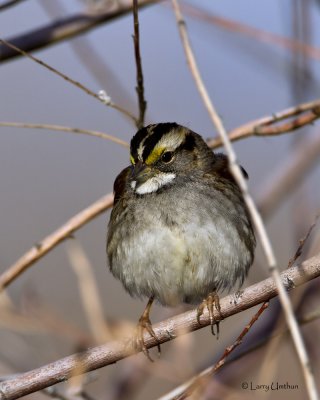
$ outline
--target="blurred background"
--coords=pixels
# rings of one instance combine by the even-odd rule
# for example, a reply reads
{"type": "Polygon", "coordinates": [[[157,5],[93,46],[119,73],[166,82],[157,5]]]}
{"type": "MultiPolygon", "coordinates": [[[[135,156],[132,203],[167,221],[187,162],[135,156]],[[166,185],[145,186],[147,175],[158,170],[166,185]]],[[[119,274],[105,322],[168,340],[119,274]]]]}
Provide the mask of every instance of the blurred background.
{"type": "MultiPolygon", "coordinates": [[[[320,97],[320,2],[315,0],[180,1],[200,69],[210,94],[228,130],[250,121],[320,97]]],[[[79,286],[81,279],[70,259],[80,248],[89,260],[106,321],[113,332],[128,332],[137,321],[146,304],[129,296],[107,269],[105,242],[109,211],[101,215],[74,233],[76,240],[65,240],[14,281],[0,299],[0,373],[4,376],[29,370],[71,354],[87,345],[95,343],[79,286]]],[[[0,272],[3,272],[35,244],[58,228],[74,215],[107,193],[112,192],[114,178],[129,162],[128,149],[115,143],[90,136],[44,130],[0,127],[0,272]]],[[[284,269],[319,211],[320,191],[319,145],[320,125],[316,123],[293,133],[274,137],[250,138],[235,143],[238,159],[250,175],[250,191],[262,209],[280,267],[284,269]],[[264,199],[299,155],[308,160],[308,165],[294,181],[293,187],[271,209],[264,205],[264,199]],[[309,144],[317,141],[319,151],[308,154],[309,144]]],[[[132,121],[29,59],[21,57],[5,58],[6,46],[0,45],[0,121],[62,125],[105,132],[128,142],[136,130],[132,121]]],[[[207,138],[217,136],[188,70],[171,2],[158,2],[140,10],[140,42],[147,103],[146,123],[173,121],[189,127],[207,138]]],[[[248,310],[221,323],[221,332],[218,342],[206,328],[163,346],[161,359],[152,365],[141,354],[89,374],[84,390],[94,399],[156,399],[218,359],[226,346],[233,342],[255,311],[248,310]]],[[[128,13],[100,24],[80,35],[54,43],[53,36],[46,39],[52,44],[33,51],[34,55],[97,93],[104,89],[114,102],[137,116],[136,83],[132,15],[128,13]]],[[[203,398],[244,398],[301,399],[306,393],[299,365],[288,335],[282,335],[233,362],[214,377],[203,398]],[[241,388],[241,383],[268,384],[274,382],[298,385],[298,389],[267,392],[263,390],[249,391],[241,388]]],[[[37,37],[37,30],[68,17],[83,15],[97,15],[128,5],[127,1],[20,0],[13,6],[2,9],[0,4],[0,37],[11,41],[15,38],[37,37]]],[[[267,337],[283,318],[275,299],[240,347],[239,352],[267,337]]],[[[319,282],[315,281],[296,290],[294,295],[298,314],[304,316],[319,307],[319,282]]],[[[302,328],[316,377],[320,381],[318,336],[320,325],[316,319],[302,328]]],[[[258,247],[255,263],[245,284],[247,286],[268,276],[265,259],[258,247]]],[[[319,227],[316,227],[304,250],[303,257],[307,258],[319,251],[319,227]]],[[[150,317],[154,323],[182,311],[155,306],[150,317]]],[[[49,394],[37,393],[25,398],[46,399],[49,394]]],[[[67,385],[58,385],[58,391],[68,390],[67,385]]]]}

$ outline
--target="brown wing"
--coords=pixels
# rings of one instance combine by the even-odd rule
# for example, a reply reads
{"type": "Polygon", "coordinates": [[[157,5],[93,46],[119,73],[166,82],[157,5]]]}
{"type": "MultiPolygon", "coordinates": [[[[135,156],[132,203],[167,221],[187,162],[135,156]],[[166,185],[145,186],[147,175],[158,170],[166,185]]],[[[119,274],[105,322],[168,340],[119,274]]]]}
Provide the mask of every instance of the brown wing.
{"type": "MultiPolygon", "coordinates": [[[[229,169],[229,164],[227,156],[221,153],[216,153],[215,156],[214,162],[212,166],[212,170],[209,172],[213,174],[217,172],[227,179],[234,181],[233,175],[231,173],[229,169]]],[[[242,172],[245,178],[247,179],[249,178],[248,174],[245,169],[241,166],[240,167],[242,172]]]]}
{"type": "Polygon", "coordinates": [[[122,198],[127,187],[130,175],[131,175],[132,168],[133,167],[129,166],[128,167],[121,171],[120,173],[115,180],[113,189],[114,191],[114,206],[116,205],[118,201],[122,198]]]}

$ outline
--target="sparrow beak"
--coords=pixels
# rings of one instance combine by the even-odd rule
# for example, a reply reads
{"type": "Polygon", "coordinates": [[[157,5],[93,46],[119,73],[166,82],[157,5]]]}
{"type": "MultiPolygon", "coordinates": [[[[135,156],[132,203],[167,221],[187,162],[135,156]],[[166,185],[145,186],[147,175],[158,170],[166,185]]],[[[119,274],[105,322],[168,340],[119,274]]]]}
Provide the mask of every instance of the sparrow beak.
{"type": "Polygon", "coordinates": [[[135,187],[137,188],[144,183],[154,176],[154,172],[151,167],[148,166],[140,161],[138,161],[134,166],[132,173],[132,182],[136,182],[135,187]]]}

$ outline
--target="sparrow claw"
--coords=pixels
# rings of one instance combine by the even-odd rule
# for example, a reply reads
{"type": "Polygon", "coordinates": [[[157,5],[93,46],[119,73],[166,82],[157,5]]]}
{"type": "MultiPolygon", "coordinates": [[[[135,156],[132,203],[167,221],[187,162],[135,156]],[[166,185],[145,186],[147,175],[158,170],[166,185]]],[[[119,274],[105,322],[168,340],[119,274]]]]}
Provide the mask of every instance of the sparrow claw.
{"type": "Polygon", "coordinates": [[[219,337],[219,331],[220,333],[219,327],[220,321],[223,317],[222,318],[220,303],[218,294],[215,292],[211,292],[208,296],[199,306],[197,310],[197,321],[199,325],[201,325],[200,318],[203,313],[205,308],[207,308],[209,315],[210,323],[211,327],[211,331],[213,335],[217,335],[217,340],[219,337]],[[219,320],[217,321],[215,320],[213,311],[214,309],[214,305],[219,315],[219,320]],[[216,332],[215,334],[214,327],[216,324],[216,332]]]}
{"type": "Polygon", "coordinates": [[[136,350],[142,350],[143,354],[150,360],[148,361],[155,362],[150,356],[148,348],[146,346],[144,339],[144,331],[146,330],[150,336],[154,338],[157,343],[158,353],[160,357],[161,351],[160,344],[156,335],[152,327],[152,324],[149,317],[149,313],[153,300],[152,297],[149,301],[147,306],[144,312],[140,318],[137,327],[136,333],[133,339],[133,345],[136,350]]]}

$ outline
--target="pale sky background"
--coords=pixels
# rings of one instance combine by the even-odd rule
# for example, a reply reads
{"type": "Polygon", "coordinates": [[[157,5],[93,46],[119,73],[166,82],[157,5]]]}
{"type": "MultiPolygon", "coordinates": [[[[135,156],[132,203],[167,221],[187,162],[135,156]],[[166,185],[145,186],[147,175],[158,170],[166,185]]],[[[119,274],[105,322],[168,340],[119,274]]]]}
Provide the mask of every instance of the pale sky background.
{"type": "MultiPolygon", "coordinates": [[[[0,271],[4,271],[35,243],[56,229],[68,219],[106,193],[110,192],[116,175],[129,163],[128,150],[116,144],[96,138],[65,133],[7,128],[0,127],[0,271]]],[[[273,45],[268,45],[252,38],[231,32],[186,16],[187,24],[199,66],[208,89],[228,129],[296,104],[298,100],[293,98],[290,68],[292,56],[289,51],[273,45]]],[[[118,112],[105,106],[28,59],[18,58],[0,65],[0,121],[47,123],[104,131],[129,141],[137,129],[118,112]]],[[[188,126],[206,138],[215,136],[215,131],[198,95],[186,64],[171,6],[158,4],[140,12],[141,46],[146,98],[148,102],[147,122],[175,121],[188,126]]],[[[103,88],[117,102],[136,111],[135,82],[135,68],[132,39],[132,16],[130,15],[99,27],[85,35],[94,49],[105,62],[112,73],[105,72],[105,83],[102,88],[79,61],[68,42],[61,43],[35,53],[35,55],[96,92],[103,88]],[[126,96],[119,97],[112,75],[120,82],[126,96]]],[[[9,293],[18,306],[30,292],[64,317],[87,329],[74,275],[67,260],[65,244],[62,244],[33,266],[10,286],[9,293]]],[[[105,241],[108,214],[103,214],[76,233],[93,266],[107,317],[125,319],[135,322],[143,309],[145,303],[130,298],[106,268],[105,241]]],[[[292,37],[290,0],[235,0],[214,1],[203,0],[190,2],[210,12],[260,29],[287,37],[292,37]]],[[[274,138],[252,138],[234,144],[240,161],[249,173],[251,193],[257,194],[267,180],[274,177],[289,153],[293,138],[308,134],[306,130],[274,138]]],[[[3,330],[0,335],[2,357],[11,358],[13,348],[34,356],[20,359],[19,369],[30,369],[74,352],[70,343],[64,343],[61,339],[51,338],[52,345],[49,349],[45,338],[29,335],[27,350],[21,336],[3,330]]],[[[0,14],[0,37],[9,38],[48,23],[50,19],[38,1],[29,0],[0,14]]],[[[296,247],[291,198],[270,219],[267,226],[281,266],[285,267],[296,247]]],[[[306,215],[306,228],[319,209],[320,193],[319,185],[320,169],[318,165],[305,180],[310,215],[306,215]]],[[[308,59],[312,76],[299,101],[308,101],[320,97],[320,60],[308,59]]],[[[221,325],[225,335],[216,343],[205,329],[195,334],[195,338],[220,349],[233,338],[232,325],[238,317],[221,325]]],[[[320,6],[311,1],[312,45],[320,49],[320,6]]],[[[258,253],[257,258],[259,266],[253,267],[248,279],[248,284],[268,276],[263,257],[258,253]]],[[[81,10],[82,2],[71,0],[62,2],[69,13],[81,10]]],[[[157,321],[165,315],[162,309],[155,307],[151,320],[157,321]]],[[[208,352],[204,346],[198,353],[199,364],[204,363],[208,352]]],[[[307,130],[309,134],[320,134],[319,122],[307,130]]],[[[74,39],[81,45],[81,37],[74,39]]],[[[166,393],[162,386],[158,393],[166,393]]],[[[41,0],[46,4],[53,0],[41,0]]],[[[241,315],[241,327],[245,317],[241,315]]],[[[166,390],[172,386],[166,383],[166,390]]]]}

